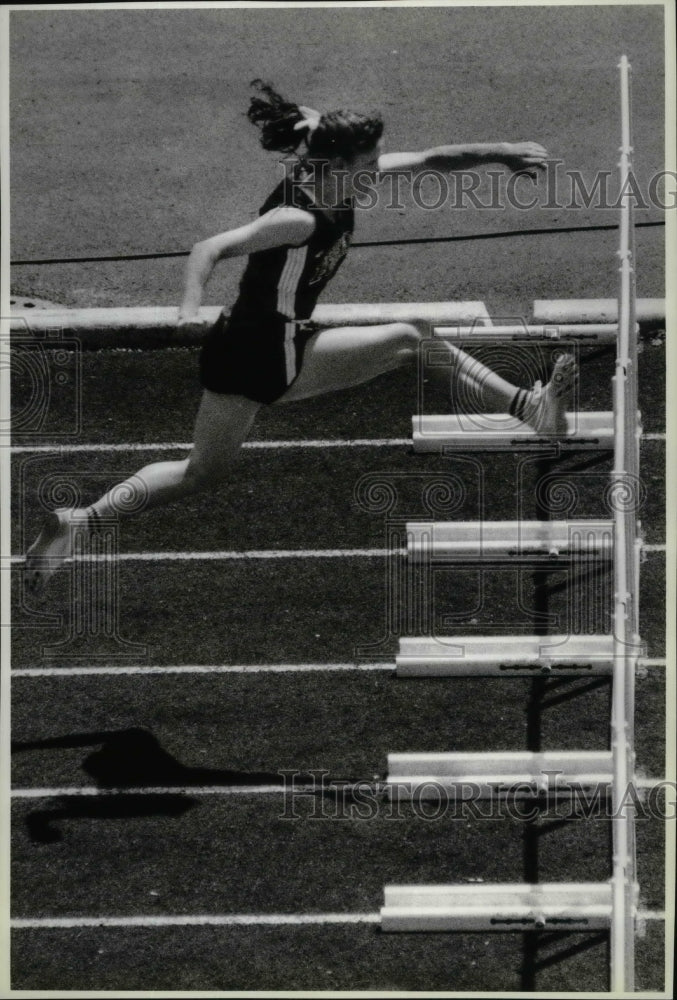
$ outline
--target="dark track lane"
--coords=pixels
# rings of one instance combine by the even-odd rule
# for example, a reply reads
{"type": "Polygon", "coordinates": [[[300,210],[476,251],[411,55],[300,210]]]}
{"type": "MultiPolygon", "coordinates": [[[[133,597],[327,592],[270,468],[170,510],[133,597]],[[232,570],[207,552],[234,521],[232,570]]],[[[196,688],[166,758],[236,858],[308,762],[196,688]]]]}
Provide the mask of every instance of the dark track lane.
{"type": "MultiPolygon", "coordinates": [[[[201,563],[192,561],[124,562],[118,565],[118,582],[109,585],[119,607],[119,635],[108,638],[102,626],[113,605],[95,597],[91,617],[81,623],[82,633],[76,632],[71,609],[73,576],[66,568],[51,581],[45,597],[20,599],[21,569],[14,571],[13,665],[17,667],[56,664],[110,662],[195,663],[266,663],[351,662],[356,658],[390,662],[395,654],[399,634],[421,634],[422,620],[410,615],[413,601],[405,585],[408,577],[387,575],[401,558],[369,558],[230,560],[201,563]]],[[[436,571],[430,618],[434,634],[531,634],[535,624],[533,571],[513,566],[480,572],[451,565],[436,571]]],[[[564,569],[548,573],[548,622],[553,632],[569,632],[571,622],[581,618],[598,630],[610,631],[608,569],[580,573],[564,569]],[[571,598],[570,586],[576,585],[576,599],[571,598]]],[[[642,567],[640,599],[643,638],[650,658],[664,655],[665,603],[665,554],[651,551],[642,567]]]]}
{"type": "MultiPolygon", "coordinates": [[[[211,495],[199,496],[154,512],[120,519],[119,532],[121,551],[211,551],[215,550],[372,548],[385,546],[388,525],[419,520],[542,520],[544,502],[554,505],[553,518],[612,518],[613,510],[608,488],[612,459],[608,452],[565,454],[550,463],[524,453],[438,455],[416,454],[406,447],[244,449],[233,466],[231,479],[211,495]],[[369,499],[369,490],[381,485],[393,491],[394,505],[385,512],[369,499]],[[451,490],[431,511],[426,490],[435,485],[451,490]]],[[[185,459],[186,451],[126,452],[15,455],[13,462],[14,553],[22,553],[38,534],[45,508],[56,503],[58,489],[84,506],[149,463],[185,459]]],[[[664,441],[646,441],[642,446],[642,492],[639,513],[647,543],[665,542],[664,441]]]]}
{"type": "MultiPolygon", "coordinates": [[[[135,929],[22,930],[13,932],[13,980],[15,989],[136,989],[141,981],[148,990],[317,990],[522,991],[525,936],[517,934],[383,934],[373,926],[278,927],[135,929]]],[[[595,935],[561,934],[541,937],[533,961],[562,956],[535,973],[538,990],[566,991],[574,980],[586,990],[607,990],[607,946],[595,935]]],[[[638,987],[659,989],[662,984],[662,928],[652,926],[646,941],[637,943],[638,987]]]]}
{"type": "MultiPolygon", "coordinates": [[[[424,820],[411,803],[363,802],[358,806],[326,798],[284,800],[280,795],[240,796],[225,798],[169,794],[23,801],[13,803],[13,914],[23,916],[310,912],[372,912],[382,904],[383,884],[522,880],[525,861],[525,824],[505,804],[493,813],[499,819],[468,818],[460,805],[429,803],[439,820],[424,820]],[[349,819],[357,812],[368,818],[349,819]]],[[[608,819],[568,820],[569,806],[563,805],[545,814],[533,829],[528,848],[530,869],[542,881],[596,881],[608,878],[608,819]]],[[[469,807],[487,816],[492,808],[486,803],[469,807]]],[[[519,810],[529,812],[534,808],[525,802],[519,810]]]]}
{"type": "MultiPolygon", "coordinates": [[[[408,680],[373,672],[366,674],[292,674],[15,678],[13,783],[17,787],[78,785],[190,785],[231,784],[230,771],[239,772],[243,784],[251,772],[275,772],[278,768],[325,769],[335,778],[385,776],[387,752],[437,751],[482,752],[487,746],[508,751],[534,749],[537,737],[543,750],[603,750],[607,748],[610,685],[607,679],[559,679],[548,682],[522,680],[464,679],[408,680]]],[[[652,685],[652,691],[640,686],[640,707],[647,715],[642,747],[655,749],[643,763],[658,774],[662,728],[661,685],[652,685]]]]}
{"type": "MultiPolygon", "coordinates": [[[[18,444],[51,441],[99,443],[190,441],[200,395],[197,373],[197,348],[168,348],[157,350],[72,350],[65,365],[55,365],[53,353],[45,352],[46,369],[37,369],[17,354],[12,377],[12,406],[17,418],[12,429],[18,444]],[[44,379],[49,380],[49,404],[35,417],[30,406],[36,387],[44,394],[44,379]],[[56,382],[56,375],[67,377],[63,386],[56,382]],[[37,381],[28,377],[31,370],[39,376],[37,381]]],[[[417,410],[417,373],[411,369],[379,377],[367,385],[297,403],[265,407],[259,414],[251,434],[251,439],[338,439],[411,437],[411,417],[417,410]]],[[[639,397],[645,431],[665,431],[665,360],[664,339],[657,335],[645,340],[639,358],[639,397]]],[[[580,407],[594,412],[611,410],[611,378],[613,374],[613,349],[581,348],[580,407]]],[[[519,371],[525,385],[546,373],[533,368],[539,357],[548,358],[541,348],[506,345],[499,350],[484,347],[486,361],[505,370],[512,381],[519,371]]],[[[427,383],[424,396],[426,412],[445,412],[448,406],[446,392],[427,383]]],[[[469,351],[477,353],[477,346],[466,345],[469,351]]],[[[511,311],[510,322],[519,322],[511,311]]],[[[543,297],[557,297],[552,290],[543,297]]]]}

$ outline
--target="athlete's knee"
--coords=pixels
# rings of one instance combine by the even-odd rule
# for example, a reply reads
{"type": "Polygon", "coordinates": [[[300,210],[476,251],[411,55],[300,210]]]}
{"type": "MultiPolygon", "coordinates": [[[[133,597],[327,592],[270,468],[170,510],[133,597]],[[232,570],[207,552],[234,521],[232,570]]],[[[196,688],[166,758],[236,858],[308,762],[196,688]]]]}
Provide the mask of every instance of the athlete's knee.
{"type": "Polygon", "coordinates": [[[228,470],[227,466],[212,462],[206,463],[199,461],[190,461],[187,465],[183,475],[182,484],[188,493],[206,492],[218,488],[226,478],[228,470]]]}

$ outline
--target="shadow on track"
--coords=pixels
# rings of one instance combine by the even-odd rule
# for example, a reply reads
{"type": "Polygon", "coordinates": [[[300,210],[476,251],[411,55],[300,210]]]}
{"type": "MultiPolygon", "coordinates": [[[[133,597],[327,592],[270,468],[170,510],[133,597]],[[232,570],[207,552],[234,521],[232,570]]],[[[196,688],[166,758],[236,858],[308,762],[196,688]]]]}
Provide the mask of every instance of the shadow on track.
{"type": "Polygon", "coordinates": [[[350,779],[330,779],[324,771],[319,782],[317,773],[252,771],[186,766],[164,749],[152,733],[142,728],[135,727],[124,730],[81,733],[33,741],[13,742],[12,753],[19,753],[37,750],[68,749],[101,745],[83,759],[82,768],[96,783],[102,794],[55,795],[51,807],[32,811],[25,820],[32,840],[43,844],[62,840],[62,833],[54,826],[55,822],[72,819],[120,819],[144,816],[180,816],[198,804],[198,799],[187,794],[187,789],[194,788],[230,786],[279,786],[281,792],[288,787],[290,773],[295,795],[303,794],[306,785],[308,794],[334,798],[340,795],[344,801],[350,796],[350,779]]]}

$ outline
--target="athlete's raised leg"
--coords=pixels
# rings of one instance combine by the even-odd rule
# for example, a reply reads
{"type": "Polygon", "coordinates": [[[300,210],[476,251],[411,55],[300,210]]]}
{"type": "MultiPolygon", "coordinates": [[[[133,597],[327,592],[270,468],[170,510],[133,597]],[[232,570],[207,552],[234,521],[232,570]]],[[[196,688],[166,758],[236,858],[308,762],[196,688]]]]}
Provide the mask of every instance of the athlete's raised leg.
{"type": "Polygon", "coordinates": [[[124,481],[115,486],[89,508],[61,508],[46,515],[40,535],[27,552],[25,567],[25,584],[31,592],[38,592],[54,572],[71,553],[73,531],[77,527],[94,527],[104,519],[146,511],[216,487],[224,482],[243,442],[249,432],[261,404],[240,396],[215,394],[205,389],[195,423],[195,442],[189,457],[183,460],[160,462],[149,464],[124,481]]]}
{"type": "MultiPolygon", "coordinates": [[[[301,371],[279,402],[295,401],[368,382],[379,375],[406,365],[415,363],[425,334],[414,325],[407,323],[394,323],[375,326],[336,328],[321,331],[307,342],[301,371]]],[[[471,390],[472,397],[491,411],[508,411],[545,435],[565,435],[567,431],[565,410],[576,380],[577,370],[573,356],[564,354],[557,360],[549,383],[544,387],[538,381],[532,389],[521,389],[504,379],[477,359],[450,343],[440,339],[435,344],[448,351],[453,380],[446,365],[430,369],[431,374],[443,375],[448,386],[459,383],[471,390]]]]}
{"type": "Polygon", "coordinates": [[[306,344],[301,371],[278,402],[297,401],[334,391],[350,388],[372,380],[382,374],[414,362],[422,336],[413,325],[406,323],[392,323],[374,326],[334,328],[323,330],[311,337],[306,344]]]}

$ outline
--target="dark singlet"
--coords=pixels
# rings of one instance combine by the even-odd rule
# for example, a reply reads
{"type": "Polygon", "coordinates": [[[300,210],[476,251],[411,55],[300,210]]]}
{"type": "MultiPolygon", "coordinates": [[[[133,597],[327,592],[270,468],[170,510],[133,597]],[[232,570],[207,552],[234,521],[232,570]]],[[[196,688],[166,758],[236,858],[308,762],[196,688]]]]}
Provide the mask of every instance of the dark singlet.
{"type": "Polygon", "coordinates": [[[308,241],[301,246],[287,245],[251,254],[240,282],[239,295],[229,315],[222,314],[205,341],[200,360],[200,377],[202,386],[216,393],[239,394],[263,403],[271,403],[280,398],[299,373],[303,360],[306,344],[316,330],[310,318],[320,294],[345,257],[349,246],[354,224],[354,211],[352,205],[341,206],[328,215],[315,204],[294,178],[286,178],[270,195],[260,210],[260,216],[281,206],[294,206],[311,213],[315,221],[315,229],[308,241]]]}
{"type": "Polygon", "coordinates": [[[232,321],[243,317],[249,321],[262,315],[276,314],[287,319],[306,319],[310,317],[320,294],[345,257],[350,243],[354,226],[354,211],[351,204],[344,205],[334,210],[332,219],[313,203],[310,197],[293,178],[286,178],[270,195],[259,211],[260,216],[280,206],[292,206],[310,212],[315,220],[315,229],[308,242],[300,246],[284,246],[251,254],[240,284],[239,295],[231,314],[232,321]]]}

